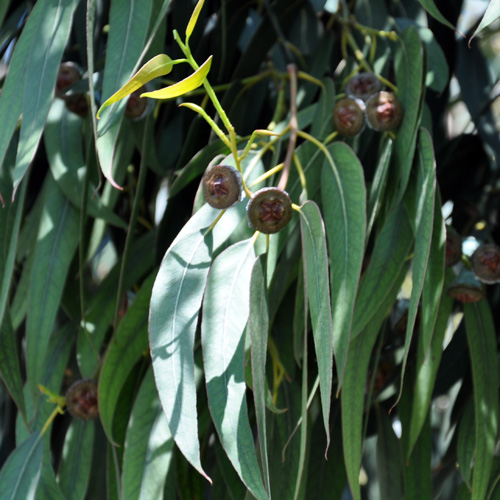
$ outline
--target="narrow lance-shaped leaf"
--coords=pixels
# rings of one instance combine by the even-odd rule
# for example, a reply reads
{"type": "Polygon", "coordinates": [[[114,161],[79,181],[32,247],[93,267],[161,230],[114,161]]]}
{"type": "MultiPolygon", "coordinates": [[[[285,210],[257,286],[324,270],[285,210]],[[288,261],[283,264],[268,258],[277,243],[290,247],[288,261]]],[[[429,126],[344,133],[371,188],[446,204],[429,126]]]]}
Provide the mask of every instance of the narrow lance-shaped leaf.
{"type": "Polygon", "coordinates": [[[154,373],[160,399],[164,411],[174,440],[185,458],[203,475],[208,479],[201,465],[199,448],[193,349],[199,309],[202,301],[204,286],[212,259],[213,252],[224,242],[238,225],[245,213],[244,203],[240,203],[226,212],[221,220],[210,233],[206,231],[220,212],[207,205],[201,208],[184,227],[172,244],[164,257],[153,288],[150,307],[149,334],[154,373]]]}
{"type": "Polygon", "coordinates": [[[464,311],[466,330],[472,369],[474,401],[475,434],[476,438],[475,451],[475,461],[472,480],[472,500],[481,500],[486,498],[498,430],[499,413],[498,390],[498,377],[497,342],[495,329],[488,301],[484,300],[476,303],[464,304],[464,311]]]}
{"type": "Polygon", "coordinates": [[[189,92],[197,88],[202,85],[210,69],[212,61],[212,56],[210,56],[193,74],[177,83],[162,89],[141,94],[141,97],[147,97],[157,99],[168,99],[180,96],[189,92]]]}
{"type": "Polygon", "coordinates": [[[434,1],[435,0],[419,0],[419,2],[429,14],[437,20],[446,26],[455,31],[456,31],[455,27],[444,17],[438,9],[434,1]]]}
{"type": "Polygon", "coordinates": [[[263,483],[255,451],[254,440],[248,418],[248,410],[246,402],[246,386],[244,374],[245,342],[245,329],[249,311],[249,289],[252,267],[255,257],[254,244],[256,240],[252,238],[232,245],[217,257],[212,266],[208,279],[203,304],[202,331],[202,346],[209,407],[222,445],[233,466],[243,482],[254,496],[259,500],[268,498],[263,483]]]}
{"type": "Polygon", "coordinates": [[[500,0],[490,0],[485,13],[478,27],[477,27],[469,41],[469,44],[475,36],[500,17],[500,0]]]}
{"type": "Polygon", "coordinates": [[[23,90],[22,122],[16,164],[14,172],[14,193],[34,158],[51,104],[60,63],[71,29],[73,12],[77,2],[73,0],[46,1],[43,16],[43,22],[36,33],[36,42],[31,45],[26,68],[26,77],[23,90]]]}
{"type": "Polygon", "coordinates": [[[270,484],[267,445],[266,416],[266,364],[269,321],[268,313],[266,279],[265,272],[265,255],[257,257],[252,270],[250,289],[250,301],[249,328],[251,339],[251,359],[253,390],[258,431],[259,435],[259,446],[266,490],[270,492],[270,484]]]}
{"type": "Polygon", "coordinates": [[[21,499],[30,500],[34,500],[41,469],[43,456],[43,441],[39,431],[30,436],[12,452],[0,472],[0,500],[16,500],[21,499]]]}
{"type": "Polygon", "coordinates": [[[205,0],[198,0],[198,1],[193,12],[186,28],[186,33],[185,31],[186,39],[186,43],[187,43],[196,25],[197,21],[205,0]]]}
{"type": "Polygon", "coordinates": [[[338,142],[328,148],[333,158],[334,163],[328,158],[324,161],[321,179],[321,189],[330,261],[330,279],[333,320],[333,345],[339,382],[337,392],[341,389],[347,356],[353,318],[354,302],[358,286],[364,252],[366,219],[366,191],[362,166],[354,153],[346,144],[338,142]]]}
{"type": "Polygon", "coordinates": [[[313,335],[316,353],[320,383],[320,390],[324,424],[327,437],[325,456],[330,442],[329,421],[331,398],[333,359],[333,348],[332,315],[330,297],[330,289],[328,277],[328,257],[327,253],[325,229],[318,206],[313,201],[308,201],[302,206],[300,211],[305,289],[308,300],[311,318],[313,335]]]}
{"type": "Polygon", "coordinates": [[[69,201],[58,188],[54,180],[50,178],[45,200],[45,204],[39,229],[32,270],[28,298],[28,309],[26,325],[26,362],[28,381],[33,395],[39,393],[37,386],[41,380],[44,362],[63,290],[67,273],[78,243],[79,214],[69,201]]]}
{"type": "Polygon", "coordinates": [[[171,464],[174,443],[164,414],[159,401],[154,381],[153,373],[151,366],[145,376],[134,404],[127,431],[124,450],[122,481],[122,500],[154,500],[161,498],[166,479],[171,464]]]}
{"type": "Polygon", "coordinates": [[[99,119],[101,111],[116,102],[122,99],[141,87],[153,79],[168,74],[172,70],[173,64],[170,58],[164,54],[159,54],[142,66],[138,72],[120,89],[110,97],[102,104],[97,113],[97,119],[99,119]]]}
{"type": "MultiPolygon", "coordinates": [[[[422,128],[419,136],[418,157],[419,155],[418,165],[415,224],[415,238],[414,257],[412,267],[412,289],[410,299],[401,374],[400,397],[403,385],[404,375],[417,314],[427,269],[430,253],[434,220],[435,194],[436,185],[434,152],[430,135],[427,130],[422,128]]],[[[437,315],[437,307],[432,307],[433,315],[437,315]]],[[[431,322],[431,327],[435,319],[435,316],[431,322]]],[[[425,314],[430,313],[426,310],[425,314]]]]}

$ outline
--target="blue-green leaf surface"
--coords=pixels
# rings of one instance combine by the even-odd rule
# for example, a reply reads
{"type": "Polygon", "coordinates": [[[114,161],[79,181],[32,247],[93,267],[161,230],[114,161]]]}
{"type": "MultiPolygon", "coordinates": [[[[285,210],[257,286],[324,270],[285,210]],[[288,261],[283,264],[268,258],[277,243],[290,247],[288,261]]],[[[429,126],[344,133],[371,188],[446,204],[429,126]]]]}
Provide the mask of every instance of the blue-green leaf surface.
{"type": "MultiPolygon", "coordinates": [[[[148,32],[150,15],[152,7],[152,0],[114,0],[111,4],[109,24],[110,30],[107,46],[102,92],[102,102],[109,98],[129,80],[138,64],[148,32]]],[[[125,104],[124,100],[105,109],[98,124],[97,135],[97,147],[101,168],[104,175],[113,186],[119,187],[115,181],[112,170],[114,157],[117,153],[120,129],[125,104]]]]}
{"type": "Polygon", "coordinates": [[[171,463],[174,443],[163,411],[157,393],[152,370],[151,367],[146,374],[134,404],[127,431],[124,448],[122,483],[122,500],[155,500],[161,498],[166,479],[171,463]]]}
{"type": "Polygon", "coordinates": [[[36,43],[32,43],[26,62],[26,76],[24,80],[22,104],[22,121],[19,144],[14,175],[14,188],[17,188],[34,158],[51,104],[60,63],[70,32],[74,8],[76,8],[77,0],[42,0],[43,6],[43,14],[34,36],[36,43]]]}
{"type": "MultiPolygon", "coordinates": [[[[330,442],[329,420],[331,400],[333,357],[333,346],[332,313],[330,298],[330,289],[328,275],[328,260],[325,229],[318,206],[314,202],[310,201],[301,206],[300,215],[304,272],[304,285],[309,305],[319,376],[323,418],[327,438],[326,445],[327,450],[330,442]]],[[[348,343],[348,335],[345,342],[348,343]]]]}
{"type": "Polygon", "coordinates": [[[339,391],[342,383],[351,332],[354,303],[360,275],[364,250],[366,222],[366,191],[362,166],[354,153],[346,144],[338,142],[328,148],[334,160],[334,164],[330,163],[327,158],[324,162],[321,179],[321,190],[330,261],[330,281],[332,300],[333,322],[333,344],[339,382],[337,392],[339,391]]]}
{"type": "Polygon", "coordinates": [[[60,488],[65,497],[74,500],[84,500],[90,476],[92,456],[92,451],[94,439],[95,421],[88,422],[81,420],[73,419],[66,435],[60,464],[58,477],[60,488]]]}
{"type": "Polygon", "coordinates": [[[475,460],[472,481],[472,500],[483,500],[486,495],[498,431],[499,413],[498,388],[498,379],[497,340],[491,310],[487,301],[484,300],[476,303],[464,304],[464,312],[469,354],[471,360],[474,400],[475,436],[475,460]]]}
{"type": "MultiPolygon", "coordinates": [[[[415,239],[414,256],[412,266],[412,288],[409,306],[402,366],[401,385],[402,390],[404,375],[417,314],[430,254],[434,221],[436,180],[434,152],[431,137],[427,130],[422,128],[419,135],[418,156],[418,166],[415,217],[415,239]]],[[[432,330],[438,308],[437,303],[433,303],[425,312],[426,316],[426,325],[432,330]]],[[[438,286],[437,294],[439,298],[440,291],[438,286]]]]}
{"type": "Polygon", "coordinates": [[[40,224],[32,271],[28,296],[28,311],[26,325],[26,362],[28,379],[33,395],[38,393],[37,385],[41,382],[44,361],[47,354],[47,349],[63,290],[67,273],[78,243],[79,231],[79,215],[77,211],[56,185],[55,181],[51,178],[46,192],[45,203],[40,224]]]}
{"type": "Polygon", "coordinates": [[[259,435],[259,446],[265,486],[269,493],[270,486],[267,445],[266,416],[266,393],[267,389],[266,380],[266,363],[268,340],[269,317],[268,312],[266,278],[265,271],[266,255],[261,255],[256,260],[253,266],[250,287],[250,298],[249,329],[251,340],[251,359],[253,390],[258,431],[259,435]]]}
{"type": "Polygon", "coordinates": [[[30,436],[12,452],[0,471],[0,500],[34,500],[36,489],[40,474],[43,456],[43,443],[40,432],[36,432],[30,436]]]}
{"type": "Polygon", "coordinates": [[[245,328],[249,313],[249,290],[252,267],[255,259],[254,238],[234,244],[219,255],[213,264],[208,278],[203,305],[202,330],[202,342],[208,401],[213,421],[217,429],[221,443],[233,466],[248,489],[259,500],[268,498],[262,480],[256,455],[252,431],[249,425],[244,372],[245,342],[245,328]]]}
{"type": "Polygon", "coordinates": [[[196,386],[194,376],[194,360],[193,356],[194,338],[205,284],[213,253],[230,235],[240,222],[245,213],[245,203],[240,203],[226,212],[212,231],[207,233],[207,230],[220,212],[207,205],[203,206],[184,227],[165,254],[153,288],[150,309],[149,334],[154,373],[161,402],[175,442],[185,457],[201,474],[205,475],[200,460],[196,403],[196,386]]]}
{"type": "Polygon", "coordinates": [[[98,395],[100,416],[103,427],[110,441],[114,442],[113,431],[113,419],[120,392],[125,383],[130,372],[141,356],[148,349],[148,336],[147,332],[148,316],[148,305],[150,301],[152,288],[155,276],[153,273],[142,285],[125,315],[121,320],[115,333],[114,340],[110,343],[104,359],[100,374],[98,395]]]}

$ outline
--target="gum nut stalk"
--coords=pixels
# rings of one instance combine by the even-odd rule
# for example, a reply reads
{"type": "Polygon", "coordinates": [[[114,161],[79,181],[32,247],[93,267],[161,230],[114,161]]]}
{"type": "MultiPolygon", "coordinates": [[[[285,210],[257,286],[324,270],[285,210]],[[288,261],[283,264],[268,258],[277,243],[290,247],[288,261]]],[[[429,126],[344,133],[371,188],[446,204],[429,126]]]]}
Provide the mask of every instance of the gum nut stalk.
{"type": "Polygon", "coordinates": [[[276,233],[282,229],[290,220],[292,216],[292,202],[287,192],[275,187],[268,187],[257,191],[250,200],[247,205],[247,217],[250,226],[264,234],[271,234],[276,233]]]}
{"type": "Polygon", "coordinates": [[[358,135],[362,130],[365,123],[364,104],[361,100],[349,97],[337,101],[332,113],[334,125],[337,131],[341,134],[347,137],[352,137],[358,135]]]}
{"type": "Polygon", "coordinates": [[[242,190],[241,174],[234,167],[223,165],[216,165],[206,171],[202,181],[202,187],[205,200],[211,206],[218,209],[227,209],[234,205],[240,198],[242,190]]]}

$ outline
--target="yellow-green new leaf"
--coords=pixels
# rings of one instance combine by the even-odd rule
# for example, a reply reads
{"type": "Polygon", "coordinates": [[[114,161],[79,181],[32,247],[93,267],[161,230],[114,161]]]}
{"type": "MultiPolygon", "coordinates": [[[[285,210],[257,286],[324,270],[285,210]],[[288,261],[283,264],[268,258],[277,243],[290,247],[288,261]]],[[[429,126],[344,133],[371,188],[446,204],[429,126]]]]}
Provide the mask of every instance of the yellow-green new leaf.
{"type": "Polygon", "coordinates": [[[149,97],[155,99],[169,99],[183,95],[197,88],[202,85],[210,69],[212,60],[212,56],[210,56],[205,63],[196,70],[193,74],[181,81],[168,87],[154,91],[141,94],[141,97],[149,97]]]}
{"type": "Polygon", "coordinates": [[[204,4],[204,0],[199,0],[195,7],[195,8],[188,23],[186,30],[186,44],[190,37],[198,20],[199,14],[204,4]]]}
{"type": "Polygon", "coordinates": [[[146,63],[141,68],[127,83],[104,102],[101,106],[97,113],[97,119],[99,119],[101,111],[116,102],[122,99],[141,87],[156,77],[167,75],[172,70],[173,64],[171,58],[164,54],[159,54],[146,63]]]}

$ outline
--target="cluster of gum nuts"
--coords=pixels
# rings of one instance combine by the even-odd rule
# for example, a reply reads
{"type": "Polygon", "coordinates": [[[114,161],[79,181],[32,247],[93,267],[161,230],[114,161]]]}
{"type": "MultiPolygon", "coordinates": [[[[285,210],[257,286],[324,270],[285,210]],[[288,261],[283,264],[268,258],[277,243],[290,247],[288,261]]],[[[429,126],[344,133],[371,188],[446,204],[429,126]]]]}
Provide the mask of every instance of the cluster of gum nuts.
{"type": "MultiPolygon", "coordinates": [[[[461,268],[458,275],[450,284],[447,290],[448,295],[462,303],[481,301],[485,296],[485,284],[492,284],[500,282],[500,247],[493,243],[484,243],[479,245],[470,258],[470,270],[466,267],[461,268]]],[[[460,236],[452,226],[446,226],[446,242],[445,265],[448,267],[459,263],[462,259],[462,240],[460,236]]]]}
{"type": "MultiPolygon", "coordinates": [[[[71,87],[81,80],[82,76],[82,72],[78,65],[71,61],[67,61],[60,64],[55,87],[55,96],[65,101],[67,109],[83,118],[87,116],[89,108],[88,96],[84,93],[71,91],[71,87]]],[[[134,120],[139,120],[145,117],[147,113],[151,111],[151,101],[147,99],[141,99],[140,94],[146,91],[143,86],[134,92],[128,98],[124,114],[128,118],[134,120]]]]}
{"type": "Polygon", "coordinates": [[[336,130],[345,137],[353,137],[359,134],[364,128],[366,121],[372,129],[379,131],[388,131],[398,127],[403,117],[403,110],[400,100],[391,92],[382,90],[382,83],[375,74],[363,72],[355,75],[347,82],[345,90],[346,97],[339,100],[333,110],[333,120],[336,130]]]}

